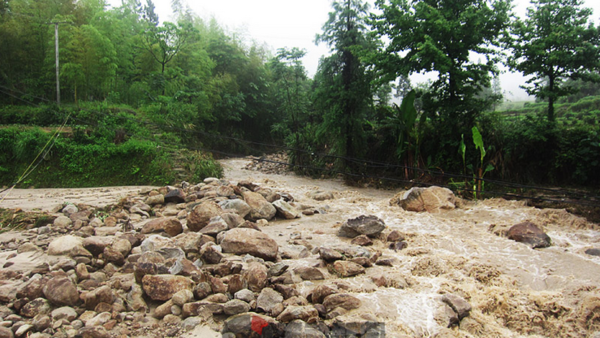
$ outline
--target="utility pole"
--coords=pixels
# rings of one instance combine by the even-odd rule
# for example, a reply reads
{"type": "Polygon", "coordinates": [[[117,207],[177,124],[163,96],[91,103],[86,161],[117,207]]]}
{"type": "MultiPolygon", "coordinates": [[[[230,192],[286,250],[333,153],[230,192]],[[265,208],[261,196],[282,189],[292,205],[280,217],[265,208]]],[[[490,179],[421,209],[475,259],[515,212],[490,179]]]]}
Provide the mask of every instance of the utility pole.
{"type": "Polygon", "coordinates": [[[68,22],[53,22],[55,23],[50,23],[55,25],[55,53],[56,75],[56,81],[57,101],[57,105],[60,106],[60,90],[59,69],[59,29],[58,31],[59,24],[66,23],[70,23],[68,22]]]}

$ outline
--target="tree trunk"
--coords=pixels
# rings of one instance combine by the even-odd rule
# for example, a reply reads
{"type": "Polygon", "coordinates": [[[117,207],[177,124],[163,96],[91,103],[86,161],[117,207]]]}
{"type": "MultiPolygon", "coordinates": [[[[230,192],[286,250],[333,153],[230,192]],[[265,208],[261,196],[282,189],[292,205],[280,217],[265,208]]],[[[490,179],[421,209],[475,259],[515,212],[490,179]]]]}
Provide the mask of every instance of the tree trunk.
{"type": "Polygon", "coordinates": [[[552,122],[555,120],[554,111],[554,84],[555,80],[553,76],[549,76],[549,93],[550,91],[548,106],[548,120],[552,122]]]}

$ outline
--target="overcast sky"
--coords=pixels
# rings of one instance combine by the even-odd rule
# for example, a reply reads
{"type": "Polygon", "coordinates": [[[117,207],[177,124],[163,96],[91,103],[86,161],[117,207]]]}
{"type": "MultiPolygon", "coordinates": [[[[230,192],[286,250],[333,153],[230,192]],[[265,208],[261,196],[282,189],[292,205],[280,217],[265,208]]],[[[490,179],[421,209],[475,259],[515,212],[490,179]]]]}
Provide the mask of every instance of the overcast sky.
{"type": "MultiPolygon", "coordinates": [[[[230,31],[242,33],[246,41],[254,40],[260,43],[266,43],[275,53],[278,48],[286,47],[290,48],[295,47],[306,49],[307,54],[303,60],[304,65],[311,77],[315,74],[320,57],[328,53],[329,48],[322,44],[317,47],[314,43],[315,35],[321,32],[321,28],[328,18],[328,14],[331,10],[331,0],[305,0],[301,1],[283,0],[189,0],[188,4],[192,10],[204,19],[216,18],[219,23],[230,31]]],[[[526,99],[527,95],[519,86],[525,83],[524,78],[519,74],[506,73],[501,75],[501,83],[508,100],[519,100],[526,99]]],[[[171,0],[153,0],[161,21],[172,21],[171,0]]],[[[597,24],[600,20],[600,0],[584,0],[585,6],[593,9],[594,13],[592,17],[597,24]]],[[[514,0],[516,14],[523,17],[527,8],[530,4],[528,0],[514,0]]],[[[428,77],[424,75],[411,76],[412,84],[425,81],[428,77]]],[[[108,0],[109,5],[120,6],[121,0],[108,0]]],[[[375,0],[367,0],[372,4],[375,0]]],[[[143,4],[147,0],[141,0],[143,4]]]]}

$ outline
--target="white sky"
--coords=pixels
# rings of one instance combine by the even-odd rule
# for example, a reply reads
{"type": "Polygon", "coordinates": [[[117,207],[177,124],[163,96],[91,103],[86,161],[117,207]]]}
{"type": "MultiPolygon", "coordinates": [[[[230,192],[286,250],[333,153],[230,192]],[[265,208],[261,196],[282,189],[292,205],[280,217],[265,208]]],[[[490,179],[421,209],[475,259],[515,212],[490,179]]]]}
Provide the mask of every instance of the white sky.
{"type": "MultiPolygon", "coordinates": [[[[321,32],[321,28],[328,18],[328,14],[331,10],[331,0],[305,0],[301,1],[283,0],[187,0],[189,7],[201,17],[207,20],[213,17],[230,31],[241,33],[246,41],[254,40],[261,44],[266,43],[272,50],[274,55],[278,48],[289,47],[298,47],[306,50],[307,54],[303,60],[304,65],[311,77],[315,74],[320,57],[328,53],[329,49],[323,43],[317,47],[314,43],[315,35],[321,32]]],[[[509,100],[522,100],[527,99],[527,94],[518,86],[525,83],[525,79],[520,74],[506,73],[501,75],[501,83],[505,92],[505,98],[509,100]]],[[[172,21],[171,0],[153,0],[156,7],[156,12],[162,21],[172,21]]],[[[600,0],[584,0],[584,6],[592,8],[594,12],[592,17],[598,24],[600,16],[600,0]]],[[[531,5],[528,0],[514,0],[515,12],[522,17],[526,14],[526,8],[531,5]]],[[[410,77],[413,84],[424,81],[432,75],[417,75],[410,77]]],[[[120,6],[121,0],[108,0],[109,5],[120,6]]],[[[366,0],[372,4],[375,0],[366,0]]],[[[140,0],[145,4],[146,0],[140,0]]]]}

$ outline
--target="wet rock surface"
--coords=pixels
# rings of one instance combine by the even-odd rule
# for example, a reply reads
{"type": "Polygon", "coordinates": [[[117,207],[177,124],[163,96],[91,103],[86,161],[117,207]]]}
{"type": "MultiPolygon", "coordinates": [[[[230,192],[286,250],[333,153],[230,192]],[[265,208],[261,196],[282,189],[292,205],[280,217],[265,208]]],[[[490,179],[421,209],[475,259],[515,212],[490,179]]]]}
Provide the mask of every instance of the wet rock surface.
{"type": "Polygon", "coordinates": [[[551,240],[549,236],[542,230],[536,225],[530,222],[526,222],[515,225],[508,230],[507,237],[518,242],[527,244],[534,248],[545,248],[551,246],[551,240]]]}
{"type": "MultiPolygon", "coordinates": [[[[600,293],[593,282],[598,279],[594,234],[576,230],[590,226],[559,212],[546,212],[507,202],[482,202],[482,208],[472,204],[465,211],[455,207],[462,204],[445,195],[437,195],[438,207],[429,202],[419,204],[421,213],[406,212],[390,201],[391,193],[343,191],[332,185],[283,187],[271,179],[234,181],[214,178],[198,184],[148,188],[101,209],[85,204],[69,204],[57,208],[49,225],[0,236],[0,337],[297,337],[528,336],[592,336],[599,326],[600,293]],[[525,219],[536,219],[554,238],[554,246],[538,251],[508,239],[510,225],[520,223],[525,219]],[[509,221],[493,213],[508,205],[517,211],[509,221]],[[558,223],[572,224],[568,235],[554,236],[559,231],[558,223]],[[574,245],[582,238],[593,238],[584,245],[574,245]],[[554,260],[568,250],[569,259],[554,260]],[[575,274],[572,266],[586,266],[575,274]],[[541,279],[529,271],[547,274],[541,279]]],[[[536,238],[528,244],[537,247],[541,242],[536,238]]]]}

